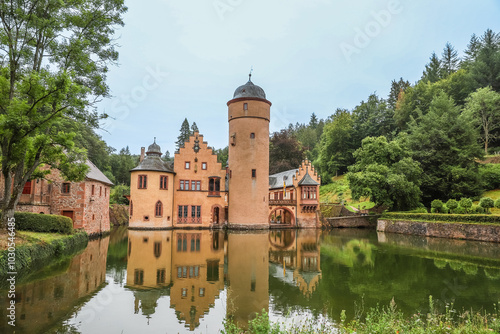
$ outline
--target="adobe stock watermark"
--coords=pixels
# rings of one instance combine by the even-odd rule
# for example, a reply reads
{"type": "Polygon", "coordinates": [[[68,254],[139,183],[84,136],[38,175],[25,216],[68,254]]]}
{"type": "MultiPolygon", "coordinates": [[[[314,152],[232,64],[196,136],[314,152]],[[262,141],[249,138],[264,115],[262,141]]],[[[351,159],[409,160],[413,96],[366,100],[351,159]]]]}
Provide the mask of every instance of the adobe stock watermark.
{"type": "Polygon", "coordinates": [[[8,234],[7,264],[8,276],[7,280],[8,286],[7,296],[9,301],[7,309],[7,316],[9,325],[15,327],[16,317],[16,276],[17,274],[15,266],[15,260],[16,256],[15,252],[16,248],[15,235],[16,235],[15,218],[11,217],[13,218],[8,218],[7,228],[8,234]]]}
{"type": "Polygon", "coordinates": [[[143,78],[140,84],[132,88],[129,94],[124,94],[113,100],[110,111],[108,114],[109,118],[103,126],[102,128],[109,133],[113,131],[115,127],[114,121],[127,119],[132,109],[139,107],[140,103],[146,100],[146,99],[151,92],[159,88],[169,74],[168,72],[164,72],[158,65],[154,69],[148,66],[145,68],[146,74],[143,78]]]}
{"type": "Polygon", "coordinates": [[[221,21],[225,20],[225,15],[230,12],[232,12],[245,1],[243,0],[216,0],[214,1],[213,2],[213,6],[221,21]]]}
{"type": "Polygon", "coordinates": [[[351,59],[354,54],[359,54],[361,50],[369,46],[373,39],[380,35],[384,28],[386,28],[391,22],[394,15],[400,14],[403,10],[403,8],[399,0],[391,0],[387,5],[387,9],[383,9],[379,11],[372,11],[370,16],[374,19],[366,23],[363,29],[356,27],[354,30],[355,34],[352,43],[342,42],[339,46],[347,62],[351,62],[351,59]]]}

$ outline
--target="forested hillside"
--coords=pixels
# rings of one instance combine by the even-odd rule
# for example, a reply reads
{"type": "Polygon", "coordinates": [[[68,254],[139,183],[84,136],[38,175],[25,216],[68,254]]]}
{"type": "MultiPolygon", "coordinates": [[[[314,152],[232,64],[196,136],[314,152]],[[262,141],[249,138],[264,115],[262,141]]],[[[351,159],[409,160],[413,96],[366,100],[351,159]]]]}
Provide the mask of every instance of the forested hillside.
{"type": "MultiPolygon", "coordinates": [[[[500,187],[500,168],[494,165],[478,163],[487,156],[497,154],[500,148],[500,34],[488,30],[481,36],[472,35],[466,50],[460,55],[449,42],[445,44],[442,55],[432,54],[420,80],[412,84],[403,78],[392,81],[389,97],[381,97],[373,93],[351,110],[338,109],[326,119],[318,119],[313,112],[309,124],[292,124],[285,130],[271,137],[271,162],[281,160],[272,155],[278,144],[283,148],[294,147],[289,141],[295,140],[298,145],[293,155],[310,158],[320,172],[324,183],[330,183],[333,177],[345,174],[350,186],[353,198],[368,197],[379,205],[394,209],[409,209],[417,207],[423,203],[427,205],[434,199],[476,197],[486,190],[500,187]],[[282,145],[285,137],[289,139],[286,145],[282,145]]],[[[275,166],[271,163],[272,172],[277,172],[275,166]]]]}

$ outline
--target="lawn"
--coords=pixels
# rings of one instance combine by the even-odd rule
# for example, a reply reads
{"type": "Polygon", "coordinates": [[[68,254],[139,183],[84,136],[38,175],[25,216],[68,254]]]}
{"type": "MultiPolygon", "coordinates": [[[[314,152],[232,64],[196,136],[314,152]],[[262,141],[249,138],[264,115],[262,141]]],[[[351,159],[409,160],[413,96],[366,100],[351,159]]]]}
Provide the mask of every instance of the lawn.
{"type": "Polygon", "coordinates": [[[355,210],[350,207],[360,208],[361,210],[366,209],[371,209],[375,204],[369,201],[369,198],[361,198],[359,202],[352,199],[351,194],[348,183],[344,175],[332,178],[332,183],[326,185],[320,186],[320,203],[341,203],[343,200],[346,208],[353,212],[355,210]]]}
{"type": "MultiPolygon", "coordinates": [[[[15,241],[16,247],[28,242],[33,243],[41,242],[46,243],[50,243],[55,240],[60,239],[64,239],[69,236],[61,234],[55,233],[43,233],[28,231],[16,231],[16,237],[15,241]]],[[[0,250],[4,250],[8,248],[8,239],[7,230],[2,230],[0,233],[0,250]]]]}

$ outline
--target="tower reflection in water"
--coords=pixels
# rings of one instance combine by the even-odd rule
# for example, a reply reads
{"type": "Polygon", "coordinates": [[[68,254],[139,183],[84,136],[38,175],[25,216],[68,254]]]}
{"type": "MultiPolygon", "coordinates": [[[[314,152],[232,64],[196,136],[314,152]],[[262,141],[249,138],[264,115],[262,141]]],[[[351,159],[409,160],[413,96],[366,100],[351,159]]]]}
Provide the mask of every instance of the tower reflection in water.
{"type": "Polygon", "coordinates": [[[318,246],[319,234],[317,230],[294,231],[294,230],[253,233],[195,230],[153,231],[130,231],[129,233],[127,272],[127,288],[133,291],[135,299],[134,304],[134,313],[140,313],[148,318],[155,313],[160,298],[170,295],[170,307],[175,309],[178,320],[192,331],[200,325],[200,320],[214,305],[226,283],[227,299],[223,301],[227,317],[243,328],[247,328],[249,320],[253,319],[258,312],[269,311],[269,274],[299,288],[307,298],[313,293],[321,277],[318,246]]]}

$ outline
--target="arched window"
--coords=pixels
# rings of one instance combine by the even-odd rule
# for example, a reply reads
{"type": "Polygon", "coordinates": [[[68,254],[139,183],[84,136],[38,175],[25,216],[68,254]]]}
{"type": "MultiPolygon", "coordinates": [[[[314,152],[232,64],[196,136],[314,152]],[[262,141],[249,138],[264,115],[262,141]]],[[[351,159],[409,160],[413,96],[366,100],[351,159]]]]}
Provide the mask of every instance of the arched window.
{"type": "Polygon", "coordinates": [[[133,203],[134,202],[130,201],[130,216],[134,215],[133,214],[133,203]]]}
{"type": "Polygon", "coordinates": [[[156,203],[155,210],[155,216],[158,217],[162,217],[163,209],[162,203],[163,202],[159,201],[156,203]]]}

